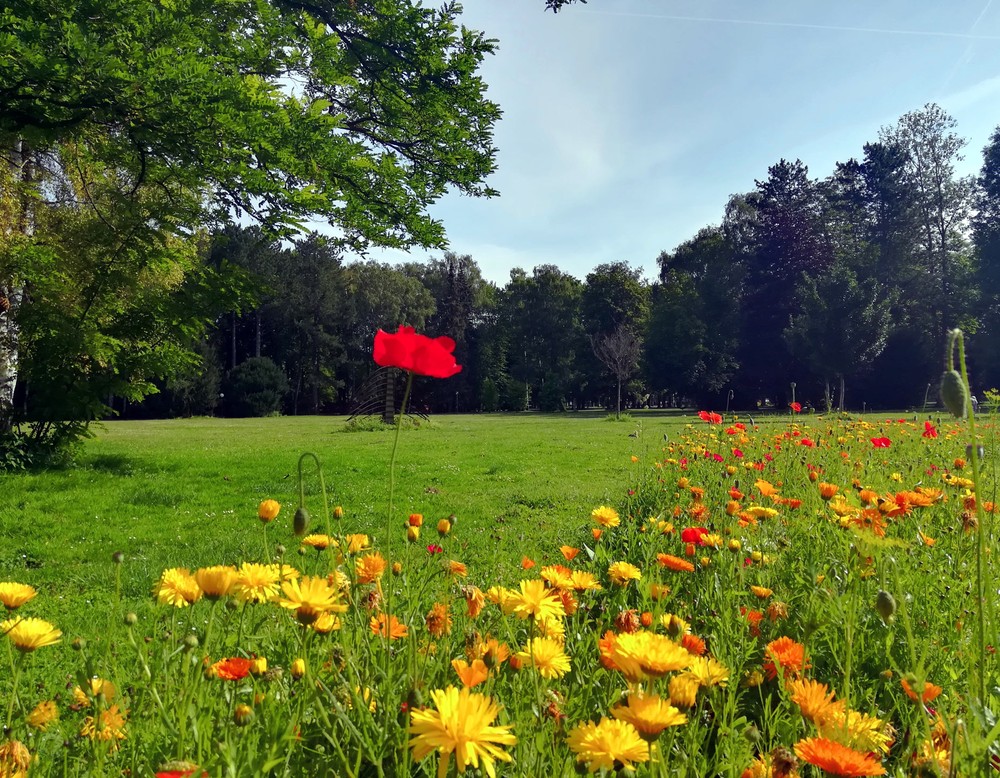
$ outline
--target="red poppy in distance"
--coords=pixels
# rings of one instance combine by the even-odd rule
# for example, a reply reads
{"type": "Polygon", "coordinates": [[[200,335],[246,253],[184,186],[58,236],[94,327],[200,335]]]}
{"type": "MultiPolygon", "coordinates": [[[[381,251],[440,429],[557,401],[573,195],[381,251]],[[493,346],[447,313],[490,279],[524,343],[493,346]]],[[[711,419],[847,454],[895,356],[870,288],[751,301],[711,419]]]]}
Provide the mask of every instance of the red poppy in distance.
{"type": "Polygon", "coordinates": [[[801,412],[802,408],[801,404],[797,402],[794,402],[789,405],[794,414],[801,412]]]}
{"type": "Polygon", "coordinates": [[[929,421],[925,421],[925,428],[922,437],[929,438],[937,438],[938,434],[937,430],[933,424],[929,421]]]}
{"type": "Polygon", "coordinates": [[[876,438],[871,438],[871,442],[874,448],[889,448],[891,444],[890,438],[884,437],[878,437],[876,438]]]}
{"type": "Polygon", "coordinates": [[[462,367],[456,363],[453,352],[456,344],[452,339],[446,336],[432,338],[416,333],[413,327],[400,326],[394,335],[380,329],[376,334],[374,342],[374,360],[379,366],[396,367],[421,375],[438,378],[448,378],[460,372],[462,367]]]}
{"type": "Polygon", "coordinates": [[[700,411],[698,415],[700,419],[711,424],[720,424],[722,421],[722,415],[712,412],[704,411],[700,411]]]}

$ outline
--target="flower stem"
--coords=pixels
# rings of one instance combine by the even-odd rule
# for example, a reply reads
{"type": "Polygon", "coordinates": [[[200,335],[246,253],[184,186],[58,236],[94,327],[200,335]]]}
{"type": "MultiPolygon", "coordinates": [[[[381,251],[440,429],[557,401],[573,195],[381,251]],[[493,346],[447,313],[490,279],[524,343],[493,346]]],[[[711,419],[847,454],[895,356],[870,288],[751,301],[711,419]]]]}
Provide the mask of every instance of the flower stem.
{"type": "Polygon", "coordinates": [[[966,413],[969,423],[970,447],[977,519],[976,553],[977,643],[978,654],[977,669],[978,692],[980,704],[985,704],[986,667],[985,598],[983,563],[985,553],[985,518],[980,487],[980,458],[976,437],[975,416],[971,398],[971,388],[968,376],[963,333],[959,330],[954,330],[954,342],[958,348],[961,376],[966,388],[966,413]]]}
{"type": "Polygon", "coordinates": [[[395,470],[396,457],[402,422],[412,387],[414,373],[409,371],[400,410],[397,417],[396,428],[389,466],[389,499],[386,523],[386,556],[388,556],[391,544],[392,530],[392,522],[394,510],[395,470]]]}

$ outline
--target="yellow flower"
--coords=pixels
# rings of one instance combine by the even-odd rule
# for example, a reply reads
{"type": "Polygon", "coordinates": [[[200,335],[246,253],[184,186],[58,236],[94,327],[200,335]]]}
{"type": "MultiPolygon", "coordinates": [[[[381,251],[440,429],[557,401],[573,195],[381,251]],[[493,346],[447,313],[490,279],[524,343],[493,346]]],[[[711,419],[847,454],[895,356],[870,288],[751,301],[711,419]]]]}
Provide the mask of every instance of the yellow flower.
{"type": "Polygon", "coordinates": [[[86,691],[77,685],[72,691],[74,704],[80,707],[90,707],[92,698],[95,699],[103,696],[103,704],[110,704],[115,698],[117,694],[117,690],[114,684],[110,681],[96,677],[89,679],[89,689],[86,691]]]}
{"type": "Polygon", "coordinates": [[[627,562],[622,561],[611,564],[608,570],[608,576],[613,583],[619,586],[626,586],[630,581],[635,580],[637,581],[641,579],[641,572],[639,568],[627,562]]]}
{"type": "Polygon", "coordinates": [[[267,523],[271,521],[277,517],[280,511],[281,505],[276,500],[268,499],[261,502],[258,509],[258,517],[262,522],[267,523]]]}
{"type": "Polygon", "coordinates": [[[681,725],[687,722],[687,716],[675,707],[656,695],[645,695],[640,692],[629,695],[627,705],[619,705],[612,708],[611,713],[614,718],[631,723],[643,738],[651,741],[658,737],[662,731],[668,727],[681,725]]]}
{"type": "MultiPolygon", "coordinates": [[[[520,602],[520,595],[519,593],[505,587],[495,585],[489,588],[485,593],[486,598],[491,602],[500,606],[506,616],[513,613],[515,608],[520,602]]],[[[546,591],[543,585],[542,590],[546,591]]]]}
{"type": "Polygon", "coordinates": [[[697,697],[697,693],[701,687],[699,679],[693,675],[688,673],[684,673],[671,678],[669,684],[669,695],[672,704],[678,707],[685,708],[690,708],[695,705],[697,697]]]}
{"type": "Polygon", "coordinates": [[[515,655],[523,664],[534,666],[542,677],[551,679],[561,677],[571,669],[569,657],[564,652],[562,643],[549,637],[540,637],[528,641],[524,650],[515,655]]]}
{"type": "Polygon", "coordinates": [[[713,658],[705,657],[693,657],[688,671],[698,682],[700,686],[705,687],[720,686],[725,687],[729,677],[729,670],[724,665],[713,658]]]}
{"type": "Polygon", "coordinates": [[[36,596],[37,592],[32,586],[14,582],[0,582],[0,601],[8,611],[13,611],[36,596]]]}
{"type": "Polygon", "coordinates": [[[568,590],[573,588],[573,584],[572,571],[561,565],[550,565],[542,568],[540,572],[540,577],[554,589],[568,590]]]}
{"type": "Polygon", "coordinates": [[[645,762],[649,760],[649,746],[632,724],[626,721],[602,718],[598,725],[590,721],[578,724],[570,733],[567,739],[568,746],[576,755],[576,762],[585,763],[589,772],[604,770],[615,772],[622,768],[629,770],[634,769],[633,763],[645,762]]]}
{"type": "Polygon", "coordinates": [[[33,759],[27,747],[17,740],[11,740],[0,744],[0,777],[5,778],[27,778],[29,769],[32,763],[33,759]]]}
{"type": "Polygon", "coordinates": [[[757,597],[761,599],[766,599],[773,595],[773,591],[769,588],[755,585],[751,585],[750,588],[751,592],[757,597]]]}
{"type": "Polygon", "coordinates": [[[826,685],[814,680],[806,679],[793,679],[787,682],[786,687],[791,696],[791,700],[798,705],[803,716],[816,725],[820,725],[841,708],[843,703],[834,702],[834,692],[830,691],[826,685]]]}
{"type": "Polygon", "coordinates": [[[306,661],[302,658],[296,658],[291,662],[290,670],[292,677],[297,680],[305,676],[306,672],[306,661]]]}
{"type": "Polygon", "coordinates": [[[834,708],[831,712],[818,726],[820,736],[837,742],[860,751],[887,754],[894,738],[891,726],[877,717],[850,710],[841,705],[834,708]]]}
{"type": "Polygon", "coordinates": [[[617,511],[607,506],[600,506],[592,511],[591,518],[602,526],[608,528],[616,527],[620,525],[620,518],[617,511]]]}
{"type": "Polygon", "coordinates": [[[336,616],[329,612],[321,613],[311,625],[311,627],[316,633],[326,634],[341,629],[342,624],[340,619],[336,616]]]}
{"type": "Polygon", "coordinates": [[[254,563],[243,563],[238,570],[233,589],[235,596],[242,602],[264,603],[278,596],[281,571],[277,565],[269,565],[254,563]]]}
{"type": "Polygon", "coordinates": [[[154,595],[159,603],[181,608],[198,601],[203,594],[197,582],[188,569],[184,568],[170,568],[163,572],[153,591],[154,595]]]}
{"type": "Polygon", "coordinates": [[[311,534],[302,538],[301,543],[304,546],[308,546],[320,551],[327,549],[331,545],[336,545],[336,541],[328,535],[324,534],[311,534]]]}
{"type": "MultiPolygon", "coordinates": [[[[30,727],[37,730],[44,731],[48,728],[49,724],[58,719],[58,708],[53,700],[39,702],[27,717],[26,721],[30,727]]],[[[4,773],[0,770],[0,776],[4,773]]]]}
{"type": "Polygon", "coordinates": [[[435,690],[430,693],[435,709],[411,710],[410,736],[409,746],[416,760],[421,760],[435,750],[440,754],[439,776],[446,776],[451,754],[455,754],[458,773],[464,774],[468,765],[479,769],[480,765],[491,778],[495,778],[495,760],[509,762],[513,759],[502,747],[516,744],[517,739],[510,731],[511,725],[494,725],[501,708],[488,697],[449,685],[445,690],[435,690]]]}
{"type": "Polygon", "coordinates": [[[644,631],[618,635],[609,656],[611,663],[624,674],[627,679],[634,682],[650,677],[662,677],[668,672],[688,668],[693,658],[684,648],[666,636],[644,631]]]}
{"type": "Polygon", "coordinates": [[[602,589],[601,585],[592,573],[585,571],[574,571],[571,576],[571,580],[572,588],[576,591],[598,590],[602,589]]]}
{"type": "Polygon", "coordinates": [[[448,560],[446,567],[446,571],[449,575],[459,577],[467,577],[467,567],[465,564],[455,560],[448,560]]]}
{"type": "Polygon", "coordinates": [[[88,737],[94,740],[111,741],[117,749],[117,741],[126,738],[124,712],[120,711],[118,705],[113,705],[100,713],[100,717],[87,716],[84,721],[80,733],[81,737],[88,737]]]}
{"type": "Polygon", "coordinates": [[[355,569],[358,582],[363,584],[372,583],[380,579],[383,575],[387,565],[386,561],[379,552],[376,552],[359,557],[355,561],[355,569]]]}
{"type": "Polygon", "coordinates": [[[773,508],[752,505],[745,509],[746,513],[755,518],[760,519],[766,519],[775,517],[778,515],[779,511],[773,508]]]}
{"type": "Polygon", "coordinates": [[[364,534],[349,534],[344,537],[347,543],[347,548],[349,553],[354,554],[366,549],[370,546],[370,540],[368,535],[364,534]]]}
{"type": "MultiPolygon", "coordinates": [[[[544,581],[536,579],[520,581],[520,592],[512,592],[508,599],[511,613],[523,619],[533,617],[538,621],[554,618],[558,619],[565,615],[564,605],[557,593],[546,588],[544,581]]],[[[507,612],[507,604],[502,604],[503,609],[507,612]]]]}
{"type": "Polygon", "coordinates": [[[344,613],[348,607],[340,601],[338,591],[330,587],[327,578],[317,576],[315,577],[303,577],[301,581],[295,580],[286,581],[280,585],[285,597],[279,600],[279,605],[296,611],[296,617],[299,622],[306,625],[313,623],[321,613],[331,612],[344,613]]]}
{"type": "Polygon", "coordinates": [[[5,634],[19,651],[28,652],[59,642],[62,633],[48,622],[38,618],[12,618],[0,623],[0,634],[5,634]]]}
{"type": "Polygon", "coordinates": [[[233,588],[237,580],[237,572],[233,566],[218,565],[197,570],[194,577],[198,585],[206,597],[212,600],[216,600],[227,595],[233,588]]]}

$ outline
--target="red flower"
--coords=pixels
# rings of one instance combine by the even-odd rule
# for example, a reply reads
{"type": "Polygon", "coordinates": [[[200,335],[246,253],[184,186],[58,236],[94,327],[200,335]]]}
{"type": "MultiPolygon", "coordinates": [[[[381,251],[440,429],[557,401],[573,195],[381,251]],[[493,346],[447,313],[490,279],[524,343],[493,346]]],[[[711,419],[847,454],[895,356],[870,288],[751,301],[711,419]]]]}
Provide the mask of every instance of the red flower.
{"type": "Polygon", "coordinates": [[[721,424],[723,419],[721,415],[713,412],[704,411],[700,411],[698,415],[700,419],[711,424],[721,424]]]}
{"type": "Polygon", "coordinates": [[[690,527],[683,530],[681,534],[681,540],[685,543],[694,543],[698,545],[702,545],[702,537],[708,533],[708,529],[701,527],[690,527]]]}
{"type": "Polygon", "coordinates": [[[938,433],[931,421],[925,421],[925,428],[922,436],[926,438],[934,438],[938,437],[938,433]]]}
{"type": "Polygon", "coordinates": [[[797,402],[794,402],[790,404],[790,406],[791,410],[795,413],[801,412],[801,408],[802,408],[801,404],[797,402]]]}
{"type": "Polygon", "coordinates": [[[446,336],[431,338],[416,333],[413,327],[399,326],[397,334],[389,334],[380,329],[376,334],[374,342],[374,360],[378,365],[397,367],[421,375],[439,378],[447,378],[460,372],[462,368],[457,364],[453,353],[455,346],[455,341],[446,336]]]}
{"type": "Polygon", "coordinates": [[[891,444],[890,438],[884,437],[880,437],[878,438],[872,438],[871,441],[872,445],[876,448],[889,448],[891,444]]]}
{"type": "Polygon", "coordinates": [[[253,662],[249,659],[238,657],[234,657],[221,660],[212,665],[212,669],[216,677],[225,680],[240,680],[246,677],[250,672],[253,662]]]}

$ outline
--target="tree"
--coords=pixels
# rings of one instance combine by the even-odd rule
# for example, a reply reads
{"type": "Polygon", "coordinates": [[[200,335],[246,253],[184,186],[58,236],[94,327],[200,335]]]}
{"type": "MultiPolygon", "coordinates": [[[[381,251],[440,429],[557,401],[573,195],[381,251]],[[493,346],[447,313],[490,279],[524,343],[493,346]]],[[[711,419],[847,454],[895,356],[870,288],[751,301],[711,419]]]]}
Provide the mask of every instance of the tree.
{"type": "Polygon", "coordinates": [[[980,331],[970,344],[972,353],[977,357],[977,378],[988,386],[1000,386],[1000,128],[996,128],[983,152],[983,163],[976,187],[972,223],[975,248],[978,262],[976,284],[980,292],[979,318],[982,326],[980,331]]]}
{"type": "Polygon", "coordinates": [[[803,274],[798,291],[801,312],[791,318],[784,335],[790,351],[824,381],[826,410],[832,409],[830,378],[839,379],[838,410],[844,411],[845,376],[865,370],[885,348],[891,321],[890,307],[880,296],[877,284],[860,284],[853,271],[840,262],[816,278],[803,274]]]}
{"type": "Polygon", "coordinates": [[[635,372],[642,349],[641,341],[629,324],[622,323],[610,334],[600,333],[592,337],[592,345],[595,355],[615,378],[617,383],[616,420],[621,418],[621,385],[635,372]]]}
{"type": "MultiPolygon", "coordinates": [[[[53,292],[48,235],[41,232],[54,172],[46,160],[75,149],[89,170],[100,170],[117,205],[132,208],[133,220],[163,245],[189,237],[201,227],[232,215],[252,217],[276,234],[286,234],[307,219],[329,221],[344,244],[361,249],[370,244],[400,247],[442,245],[444,230],[426,211],[450,187],[471,195],[495,194],[483,181],[494,168],[493,125],[500,114],[476,71],[496,43],[459,25],[457,2],[432,10],[412,1],[358,2],[271,0],[247,6],[214,0],[162,3],[151,0],[69,0],[55,5],[27,0],[0,15],[0,143],[10,160],[1,182],[0,254],[0,430],[14,425],[13,400],[20,360],[22,321],[40,301],[43,286],[53,292]],[[155,209],[144,206],[151,193],[157,199],[155,209]]],[[[110,248],[100,261],[117,274],[115,252],[110,248]]],[[[94,203],[81,198],[82,206],[101,216],[94,203]]],[[[109,235],[103,245],[118,245],[109,235]]]]}

